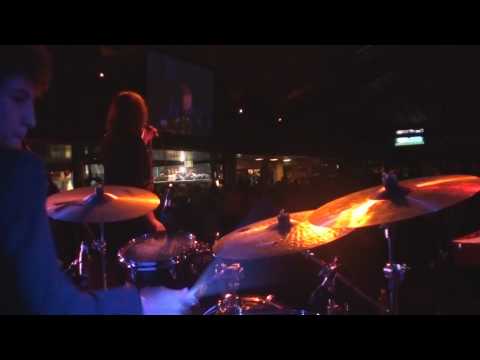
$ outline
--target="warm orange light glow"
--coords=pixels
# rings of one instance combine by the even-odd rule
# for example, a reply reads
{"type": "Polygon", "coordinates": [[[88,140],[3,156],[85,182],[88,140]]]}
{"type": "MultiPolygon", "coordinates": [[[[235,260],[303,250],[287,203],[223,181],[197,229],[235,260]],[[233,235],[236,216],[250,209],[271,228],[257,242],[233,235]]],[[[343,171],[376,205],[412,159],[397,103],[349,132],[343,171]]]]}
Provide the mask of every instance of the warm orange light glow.
{"type": "Polygon", "coordinates": [[[298,224],[295,229],[294,233],[290,234],[289,239],[288,240],[292,243],[294,243],[293,239],[301,243],[303,248],[308,248],[324,244],[332,241],[337,238],[337,230],[328,227],[320,226],[316,226],[306,221],[298,224]]]}
{"type": "Polygon", "coordinates": [[[127,196],[122,196],[120,197],[110,193],[105,193],[105,195],[107,195],[112,198],[116,200],[128,202],[145,203],[159,204],[160,200],[157,198],[143,198],[127,196]]]}
{"type": "Polygon", "coordinates": [[[368,212],[372,206],[376,204],[380,200],[372,200],[370,199],[359,205],[353,206],[346,210],[342,211],[335,222],[336,226],[343,227],[347,227],[351,228],[360,226],[366,223],[372,215],[368,215],[368,212]]]}
{"type": "MultiPolygon", "coordinates": [[[[307,248],[330,242],[334,240],[338,237],[338,229],[334,229],[327,227],[314,225],[307,221],[301,221],[299,222],[292,219],[292,228],[283,239],[282,241],[286,247],[299,248],[307,248]]],[[[241,232],[243,237],[256,234],[266,234],[269,228],[276,233],[277,231],[276,227],[271,226],[276,223],[270,221],[263,221],[258,224],[247,229],[241,232]]]]}
{"type": "Polygon", "coordinates": [[[270,222],[262,225],[260,224],[256,226],[254,226],[248,229],[247,233],[251,233],[260,232],[265,230],[271,226],[270,222]]]}
{"type": "Polygon", "coordinates": [[[476,179],[478,179],[474,176],[463,176],[459,177],[451,177],[453,178],[435,180],[422,183],[416,185],[416,187],[420,188],[429,186],[433,186],[445,183],[459,181],[466,181],[476,179]]]}
{"type": "Polygon", "coordinates": [[[284,233],[278,228],[278,220],[275,218],[268,219],[236,231],[221,238],[217,244],[222,244],[216,247],[216,254],[222,256],[234,256],[231,258],[253,258],[265,256],[271,256],[282,255],[301,250],[311,249],[331,242],[350,233],[350,229],[336,229],[320,225],[315,225],[306,220],[313,210],[290,214],[291,226],[290,230],[284,233]]]}

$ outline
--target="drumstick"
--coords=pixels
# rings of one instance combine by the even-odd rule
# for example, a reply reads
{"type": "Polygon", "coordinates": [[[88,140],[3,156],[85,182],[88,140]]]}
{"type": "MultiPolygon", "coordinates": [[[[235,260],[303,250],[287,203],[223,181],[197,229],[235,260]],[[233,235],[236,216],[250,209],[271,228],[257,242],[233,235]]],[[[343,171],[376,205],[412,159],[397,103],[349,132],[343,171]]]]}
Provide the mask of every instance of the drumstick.
{"type": "Polygon", "coordinates": [[[199,279],[189,290],[188,294],[198,299],[198,300],[204,297],[207,291],[208,287],[209,284],[213,283],[214,279],[211,280],[206,282],[200,281],[202,279],[199,279]]]}
{"type": "Polygon", "coordinates": [[[198,299],[205,297],[209,286],[215,283],[221,282],[221,278],[208,272],[210,268],[211,270],[211,266],[205,270],[203,272],[198,279],[194,285],[190,288],[188,293],[190,296],[194,296],[198,299]]]}

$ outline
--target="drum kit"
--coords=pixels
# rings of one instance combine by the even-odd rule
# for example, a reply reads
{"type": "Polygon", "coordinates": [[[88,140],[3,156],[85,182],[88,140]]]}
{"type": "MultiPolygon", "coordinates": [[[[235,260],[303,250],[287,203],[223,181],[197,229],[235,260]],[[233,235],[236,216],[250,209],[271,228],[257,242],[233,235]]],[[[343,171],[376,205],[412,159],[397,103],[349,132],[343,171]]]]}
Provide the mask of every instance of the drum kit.
{"type": "MultiPolygon", "coordinates": [[[[200,297],[214,295],[216,303],[199,313],[206,315],[250,315],[263,314],[316,315],[346,314],[350,312],[348,304],[340,305],[335,303],[335,283],[341,283],[378,310],[382,314],[399,314],[398,298],[401,285],[409,268],[406,264],[397,263],[393,249],[395,234],[392,228],[410,219],[437,212],[472,197],[480,191],[480,177],[466,175],[449,175],[398,181],[394,175],[384,174],[383,185],[356,192],[325,204],[317,209],[288,214],[282,210],[278,216],[248,225],[216,239],[212,247],[202,243],[191,233],[180,233],[173,235],[166,233],[147,234],[134,238],[118,252],[118,260],[128,274],[127,281],[139,287],[160,285],[172,288],[190,287],[200,297]],[[314,310],[299,310],[290,308],[275,300],[272,294],[265,296],[242,293],[242,284],[249,275],[242,264],[247,261],[269,258],[275,258],[295,254],[303,255],[306,261],[310,261],[319,266],[318,285],[310,296],[309,303],[319,296],[327,296],[326,305],[314,310]],[[366,294],[338,271],[339,266],[338,257],[329,263],[321,259],[313,252],[323,246],[343,238],[357,229],[376,226],[381,227],[387,244],[388,258],[382,270],[388,285],[388,304],[382,304],[366,294]]],[[[100,225],[100,236],[90,244],[82,243],[82,247],[92,248],[101,254],[103,287],[107,289],[107,278],[105,253],[108,245],[104,232],[104,224],[140,217],[156,209],[160,203],[159,196],[144,190],[128,187],[102,185],[92,188],[81,188],[53,195],[47,199],[46,210],[51,219],[80,223],[91,223],[100,225]]],[[[81,252],[75,262],[79,272],[84,271],[81,252]]]]}

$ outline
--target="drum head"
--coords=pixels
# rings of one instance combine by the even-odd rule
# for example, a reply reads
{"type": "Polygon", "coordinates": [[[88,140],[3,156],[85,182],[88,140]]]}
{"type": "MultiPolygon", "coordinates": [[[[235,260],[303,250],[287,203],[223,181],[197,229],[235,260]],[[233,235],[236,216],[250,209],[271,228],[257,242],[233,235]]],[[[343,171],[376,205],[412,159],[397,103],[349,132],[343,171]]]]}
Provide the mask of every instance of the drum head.
{"type": "Polygon", "coordinates": [[[146,234],[133,239],[123,248],[119,252],[119,257],[127,262],[142,263],[154,263],[166,261],[177,256],[180,256],[193,247],[196,239],[194,235],[189,233],[180,233],[172,236],[168,235],[164,232],[158,232],[160,233],[146,234]]]}

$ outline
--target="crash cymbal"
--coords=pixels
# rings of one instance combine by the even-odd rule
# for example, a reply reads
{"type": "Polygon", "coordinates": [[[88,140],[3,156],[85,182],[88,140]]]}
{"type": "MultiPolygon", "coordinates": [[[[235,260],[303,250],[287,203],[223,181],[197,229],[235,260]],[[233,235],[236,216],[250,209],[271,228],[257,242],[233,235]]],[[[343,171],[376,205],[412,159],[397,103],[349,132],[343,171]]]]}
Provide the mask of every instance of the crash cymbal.
{"type": "Polygon", "coordinates": [[[281,216],[271,218],[243,227],[232,232],[219,239],[214,246],[214,251],[217,257],[221,258],[237,260],[253,259],[267,257],[287,255],[315,248],[333,241],[341,237],[346,235],[352,231],[347,229],[331,229],[326,227],[313,225],[306,220],[312,212],[312,210],[289,214],[290,222],[288,226],[281,220],[281,216]]]}
{"type": "Polygon", "coordinates": [[[388,182],[386,186],[377,186],[350,194],[328,203],[315,210],[308,218],[311,223],[316,225],[342,229],[347,228],[357,228],[383,224],[388,224],[436,212],[460,202],[473,196],[480,191],[480,177],[465,175],[449,175],[447,176],[426,177],[396,182],[388,182]]]}
{"type": "Polygon", "coordinates": [[[72,222],[85,223],[104,223],[120,221],[136,218],[146,214],[158,207],[160,200],[158,196],[145,190],[131,187],[114,186],[85,187],[52,195],[47,199],[46,208],[48,214],[52,219],[72,222]]]}

